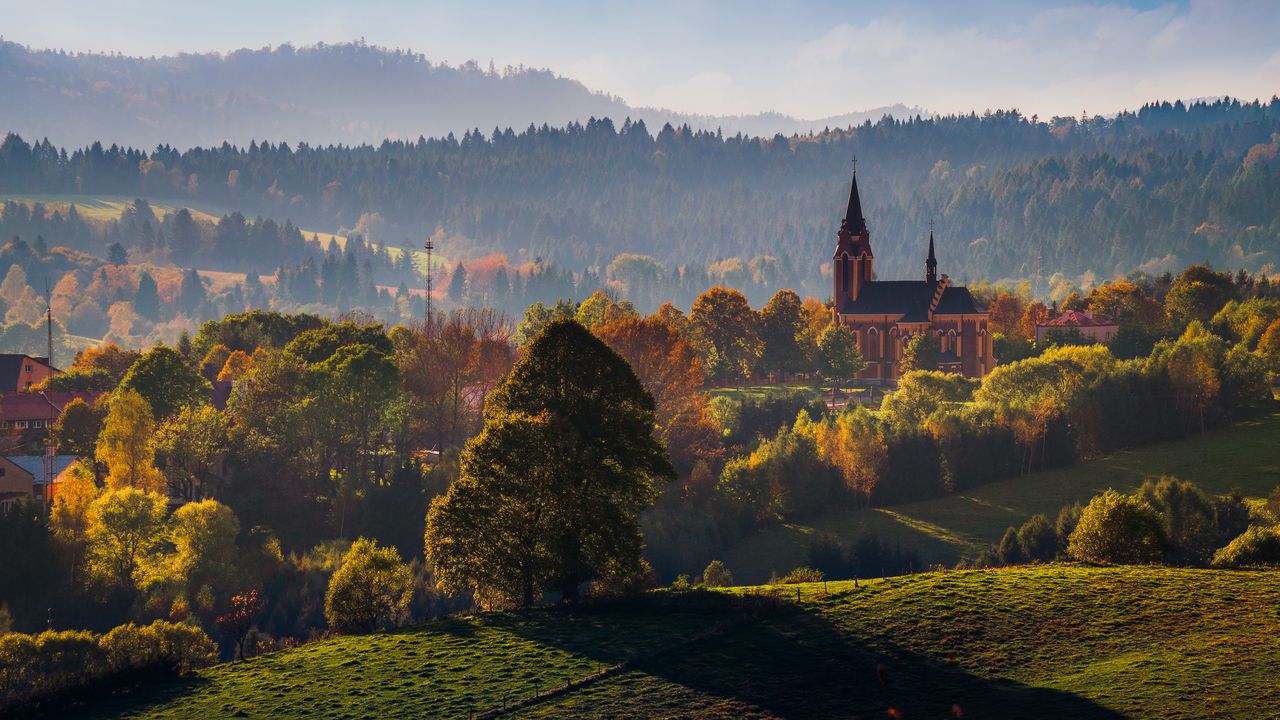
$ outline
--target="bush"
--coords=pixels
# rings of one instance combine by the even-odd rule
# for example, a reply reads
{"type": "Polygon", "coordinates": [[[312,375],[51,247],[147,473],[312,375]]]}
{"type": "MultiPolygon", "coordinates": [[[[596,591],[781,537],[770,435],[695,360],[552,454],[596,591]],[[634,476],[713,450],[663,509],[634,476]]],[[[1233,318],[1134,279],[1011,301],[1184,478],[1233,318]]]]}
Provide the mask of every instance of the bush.
{"type": "Polygon", "coordinates": [[[824,580],[824,576],[821,571],[808,567],[803,566],[795,569],[782,578],[777,580],[774,584],[796,584],[820,582],[824,580]]]}
{"type": "Polygon", "coordinates": [[[1058,552],[1066,555],[1070,536],[1075,529],[1083,512],[1083,506],[1077,502],[1070,505],[1064,506],[1059,512],[1055,521],[1055,530],[1058,542],[1058,552]]]}
{"type": "Polygon", "coordinates": [[[367,632],[398,623],[412,599],[413,582],[409,567],[403,562],[395,548],[381,548],[372,540],[361,538],[354,542],[330,581],[325,599],[325,616],[331,627],[339,631],[367,632]]]}
{"type": "Polygon", "coordinates": [[[25,704],[49,700],[92,683],[109,683],[126,679],[141,673],[169,674],[186,672],[212,663],[216,657],[216,646],[199,627],[158,621],[142,627],[131,624],[120,626],[101,636],[87,631],[47,631],[37,634],[8,633],[0,636],[0,710],[12,709],[25,704]]]}
{"type": "Polygon", "coordinates": [[[735,583],[732,574],[725,564],[719,560],[712,560],[704,570],[702,575],[703,583],[706,587],[726,587],[731,586],[735,583]]]}
{"type": "Polygon", "coordinates": [[[1280,565],[1280,528],[1255,526],[1250,527],[1243,533],[1215,553],[1212,563],[1215,567],[1236,567],[1244,565],[1280,565]]]}
{"type": "Polygon", "coordinates": [[[1010,525],[1006,530],[995,550],[995,558],[999,564],[1004,565],[1020,564],[1026,560],[1018,540],[1017,530],[1010,525]]]}
{"type": "Polygon", "coordinates": [[[1143,484],[1136,495],[1153,507],[1161,516],[1171,558],[1180,563],[1202,563],[1210,560],[1218,537],[1218,519],[1213,501],[1193,483],[1170,477],[1162,477],[1158,481],[1148,479],[1143,484]]]}
{"type": "Polygon", "coordinates": [[[1020,550],[1027,561],[1036,562],[1053,560],[1057,552],[1058,537],[1055,529],[1050,523],[1046,516],[1037,514],[1026,521],[1017,531],[1017,539],[1020,550]]]}
{"type": "Polygon", "coordinates": [[[1080,520],[1069,538],[1068,553],[1073,559],[1090,562],[1122,564],[1158,563],[1163,557],[1167,543],[1160,514],[1145,501],[1132,496],[1122,495],[1112,489],[1092,499],[1081,515],[1080,520]]]}

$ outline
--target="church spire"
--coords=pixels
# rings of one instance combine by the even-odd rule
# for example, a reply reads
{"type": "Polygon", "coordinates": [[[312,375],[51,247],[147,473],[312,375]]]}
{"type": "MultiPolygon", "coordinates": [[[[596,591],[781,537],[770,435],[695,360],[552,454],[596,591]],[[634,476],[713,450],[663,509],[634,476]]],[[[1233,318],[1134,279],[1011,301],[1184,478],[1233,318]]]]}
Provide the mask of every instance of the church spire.
{"type": "Polygon", "coordinates": [[[931,219],[930,224],[929,246],[926,264],[926,282],[934,284],[937,280],[937,263],[935,255],[933,228],[933,222],[931,219]]]}
{"type": "Polygon", "coordinates": [[[865,221],[863,217],[857,182],[856,169],[856,157],[853,161],[854,167],[851,183],[851,187],[846,214],[843,220],[841,230],[855,236],[862,234],[865,230],[865,221]]]}

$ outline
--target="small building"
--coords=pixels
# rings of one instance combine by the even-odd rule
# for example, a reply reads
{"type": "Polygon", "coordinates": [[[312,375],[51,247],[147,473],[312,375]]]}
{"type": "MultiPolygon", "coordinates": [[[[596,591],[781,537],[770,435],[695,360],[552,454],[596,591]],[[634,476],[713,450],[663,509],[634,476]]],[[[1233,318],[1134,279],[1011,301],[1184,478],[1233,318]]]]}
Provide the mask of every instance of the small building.
{"type": "Polygon", "coordinates": [[[66,406],[77,398],[93,406],[102,393],[93,391],[33,393],[29,392],[5,392],[0,395],[0,446],[7,449],[35,442],[46,437],[50,426],[59,417],[66,406]]]}
{"type": "Polygon", "coordinates": [[[1090,311],[1068,310],[1042,324],[1037,324],[1035,328],[1035,342],[1039,346],[1056,333],[1070,334],[1077,331],[1083,338],[1104,344],[1118,332],[1118,325],[1110,320],[1094,316],[1090,311]]]}
{"type": "Polygon", "coordinates": [[[6,507],[29,498],[41,502],[52,498],[57,493],[49,488],[51,479],[54,487],[63,480],[78,458],[73,455],[56,455],[51,457],[40,455],[15,455],[13,456],[0,456],[0,507],[6,507]]]}
{"type": "Polygon", "coordinates": [[[60,371],[50,365],[48,358],[31,356],[24,354],[0,354],[0,391],[10,392],[27,390],[54,374],[60,371]]]}

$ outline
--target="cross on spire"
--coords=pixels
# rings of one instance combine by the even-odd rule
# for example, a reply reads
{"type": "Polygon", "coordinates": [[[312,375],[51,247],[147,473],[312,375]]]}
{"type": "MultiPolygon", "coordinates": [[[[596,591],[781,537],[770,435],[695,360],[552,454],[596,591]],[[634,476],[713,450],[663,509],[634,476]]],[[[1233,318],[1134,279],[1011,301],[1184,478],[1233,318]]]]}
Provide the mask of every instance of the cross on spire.
{"type": "Polygon", "coordinates": [[[852,156],[851,160],[853,171],[856,175],[857,164],[858,160],[856,154],[852,156]]]}

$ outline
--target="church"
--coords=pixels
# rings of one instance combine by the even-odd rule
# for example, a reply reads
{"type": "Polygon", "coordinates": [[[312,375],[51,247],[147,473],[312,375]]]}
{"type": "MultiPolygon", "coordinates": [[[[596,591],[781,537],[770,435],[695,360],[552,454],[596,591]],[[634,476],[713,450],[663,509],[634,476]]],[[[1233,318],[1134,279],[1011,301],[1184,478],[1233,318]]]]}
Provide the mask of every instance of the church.
{"type": "Polygon", "coordinates": [[[978,306],[967,288],[951,284],[947,274],[938,275],[932,229],[929,236],[928,252],[922,280],[876,280],[869,231],[863,216],[855,170],[852,182],[846,214],[840,227],[832,264],[834,277],[833,310],[835,318],[853,331],[867,366],[860,378],[874,383],[893,384],[900,374],[899,361],[907,341],[918,333],[926,333],[938,343],[940,370],[980,379],[995,366],[988,329],[988,312],[978,306]]]}

